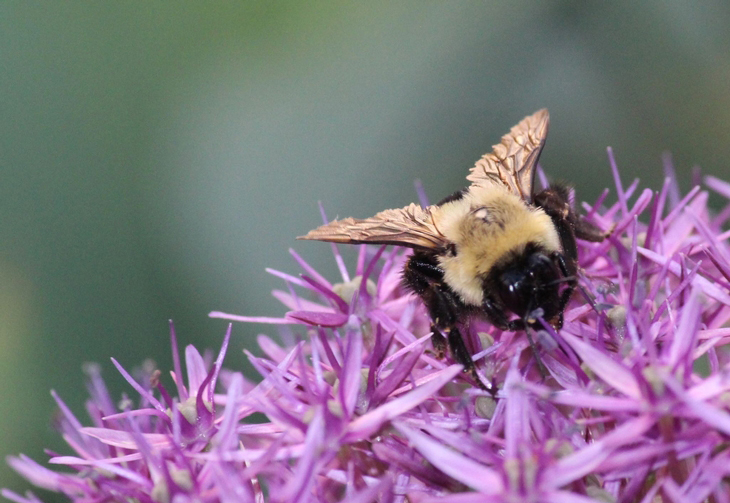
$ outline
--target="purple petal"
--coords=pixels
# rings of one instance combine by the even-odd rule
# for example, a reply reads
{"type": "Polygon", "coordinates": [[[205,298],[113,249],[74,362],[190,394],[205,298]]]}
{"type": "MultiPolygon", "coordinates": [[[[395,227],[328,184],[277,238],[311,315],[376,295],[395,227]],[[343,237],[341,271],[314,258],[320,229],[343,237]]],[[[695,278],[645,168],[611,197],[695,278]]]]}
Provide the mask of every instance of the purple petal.
{"type": "Polygon", "coordinates": [[[495,495],[505,491],[501,476],[495,471],[468,458],[451,448],[439,443],[422,433],[408,427],[401,423],[396,423],[395,426],[424,457],[436,467],[451,477],[479,492],[486,495],[495,495]]]}
{"type": "Polygon", "coordinates": [[[692,399],[701,401],[713,398],[730,389],[730,367],[726,366],[724,370],[705,379],[698,384],[687,390],[687,396],[692,399]]]}
{"type": "Polygon", "coordinates": [[[662,189],[654,200],[654,203],[652,207],[651,214],[645,238],[644,247],[651,249],[653,244],[654,244],[655,234],[660,231],[658,223],[664,213],[664,209],[669,188],[671,182],[671,178],[665,177],[662,189]]]}
{"type": "MultiPolygon", "coordinates": [[[[701,190],[699,186],[695,186],[680,200],[676,202],[671,202],[672,209],[668,215],[664,219],[662,223],[667,229],[681,213],[687,205],[701,190]]],[[[670,190],[670,201],[672,198],[670,190]]]]}
{"type": "Polygon", "coordinates": [[[291,350],[284,349],[276,342],[266,335],[257,335],[256,341],[261,351],[273,362],[277,364],[288,358],[291,354],[291,350]]]}
{"type": "Polygon", "coordinates": [[[723,432],[727,435],[730,435],[730,413],[729,413],[706,402],[693,399],[681,389],[680,385],[672,380],[667,378],[663,381],[669,387],[680,397],[691,412],[697,417],[709,425],[723,432]]]}
{"type": "MultiPolygon", "coordinates": [[[[85,434],[97,439],[106,444],[127,449],[138,450],[138,445],[131,432],[118,430],[114,430],[106,428],[84,427],[79,430],[85,434]]],[[[143,436],[146,442],[153,447],[162,448],[170,446],[170,440],[169,436],[165,434],[149,433],[145,433],[143,436]]]]}
{"type": "Polygon", "coordinates": [[[396,339],[404,345],[407,345],[417,340],[413,333],[391,318],[383,310],[375,309],[368,313],[371,320],[375,323],[381,324],[386,331],[393,331],[396,335],[396,339]]]}
{"type": "Polygon", "coordinates": [[[565,491],[552,491],[544,494],[543,498],[545,502],[556,503],[600,503],[600,500],[585,496],[576,493],[565,491]]]}
{"type": "Polygon", "coordinates": [[[295,503],[307,501],[307,497],[311,487],[315,481],[314,474],[321,464],[329,460],[322,456],[326,437],[324,416],[322,407],[318,407],[308,429],[305,444],[305,449],[295,468],[294,475],[283,489],[281,494],[273,495],[276,501],[285,501],[295,503]]]}
{"type": "Polygon", "coordinates": [[[148,390],[144,388],[135,381],[132,377],[114,358],[110,358],[112,362],[128,383],[143,397],[158,410],[164,412],[167,410],[148,390]]]}
{"type": "Polygon", "coordinates": [[[293,324],[292,320],[285,317],[284,318],[280,318],[257,316],[245,316],[235,315],[217,311],[209,312],[209,317],[214,318],[226,319],[232,321],[257,323],[274,324],[293,324]]]}
{"type": "Polygon", "coordinates": [[[302,322],[309,325],[316,326],[321,326],[330,328],[343,326],[347,321],[349,316],[345,313],[323,312],[301,311],[291,311],[287,313],[286,318],[298,322],[302,322]]]}
{"type": "Polygon", "coordinates": [[[628,204],[626,195],[623,188],[620,176],[614,156],[612,147],[607,147],[607,153],[611,170],[616,188],[619,202],[623,210],[624,214],[628,213],[628,204]]]}
{"type": "Polygon", "coordinates": [[[68,423],[70,427],[71,432],[63,432],[66,433],[72,433],[73,431],[77,431],[83,426],[79,420],[75,416],[69,408],[65,403],[55,391],[56,390],[51,390],[51,395],[55,401],[63,415],[63,417],[68,423]]]}
{"type": "Polygon", "coordinates": [[[11,468],[19,474],[38,487],[54,491],[59,491],[62,486],[62,479],[64,475],[54,472],[42,466],[29,458],[25,456],[16,457],[8,456],[7,461],[11,468]]]}
{"type": "MultiPolygon", "coordinates": [[[[359,329],[348,331],[347,342],[342,369],[340,377],[341,384],[339,388],[339,397],[346,417],[352,417],[360,393],[362,377],[362,355],[363,351],[362,336],[359,329]]],[[[357,323],[357,318],[353,316],[352,323],[357,323]]]]}
{"type": "MultiPolygon", "coordinates": [[[[344,282],[349,282],[350,280],[349,274],[345,265],[342,256],[339,251],[339,248],[336,243],[330,243],[334,258],[340,272],[342,278],[344,282]]],[[[329,223],[326,213],[323,206],[321,202],[319,202],[318,205],[323,222],[325,224],[329,223]]]]}
{"type": "Polygon", "coordinates": [[[367,294],[367,282],[374,270],[386,247],[384,246],[380,246],[374,255],[373,255],[364,271],[361,276],[361,279],[359,291],[360,298],[367,294]]]}
{"type": "Polygon", "coordinates": [[[188,396],[187,391],[182,380],[182,371],[179,354],[177,339],[176,334],[172,320],[169,320],[170,335],[171,341],[174,375],[174,379],[178,392],[178,396],[181,401],[187,400],[188,396]]]}
{"type": "Polygon", "coordinates": [[[346,501],[349,503],[370,503],[376,501],[383,501],[383,499],[376,499],[378,494],[386,493],[392,491],[393,481],[389,476],[385,476],[378,484],[367,487],[361,491],[357,492],[356,494],[348,495],[346,501]]]}
{"type": "Polygon", "coordinates": [[[419,178],[414,181],[414,185],[420,205],[424,208],[429,206],[429,200],[422,182],[419,178]]]}
{"type": "Polygon", "coordinates": [[[730,474],[730,456],[726,450],[717,455],[712,461],[696,468],[695,471],[696,478],[687,480],[683,486],[685,496],[688,501],[706,501],[712,492],[719,489],[727,491],[727,481],[723,484],[722,480],[730,474]]]}
{"type": "Polygon", "coordinates": [[[506,444],[505,457],[507,460],[519,458],[519,448],[529,442],[531,437],[531,433],[529,427],[529,420],[527,411],[528,407],[528,398],[521,385],[522,378],[517,367],[517,360],[515,359],[506,376],[504,388],[506,408],[505,413],[505,440],[506,444]]]}
{"type": "MultiPolygon", "coordinates": [[[[730,305],[730,296],[726,293],[722,289],[705,278],[698,275],[693,280],[692,284],[708,296],[726,305],[730,305]]],[[[669,271],[679,277],[690,271],[684,271],[682,267],[679,263],[671,261],[664,256],[650,250],[639,248],[639,253],[658,264],[662,265],[667,264],[669,271]]]]}
{"type": "Polygon", "coordinates": [[[553,393],[546,395],[546,398],[555,403],[581,408],[588,408],[598,410],[616,412],[637,412],[645,406],[640,402],[631,398],[626,398],[587,393],[577,389],[570,389],[553,393]]]}
{"type": "MultiPolygon", "coordinates": [[[[114,459],[108,462],[105,460],[92,460],[88,462],[88,464],[98,469],[107,471],[130,481],[136,484],[141,488],[151,488],[152,482],[148,479],[132,470],[115,464],[116,460],[114,459]]],[[[62,484],[68,484],[69,481],[73,481],[73,478],[66,476],[62,476],[58,481],[62,484]]],[[[79,480],[74,483],[81,488],[86,484],[79,480]]],[[[37,485],[44,487],[36,482],[33,482],[37,485]]],[[[69,490],[70,487],[64,488],[69,490]]],[[[56,463],[60,464],[60,460],[56,463]]],[[[80,466],[84,466],[83,462],[80,466]]]]}
{"type": "Polygon", "coordinates": [[[706,185],[714,191],[728,199],[730,199],[730,183],[727,182],[710,175],[706,175],[703,180],[706,185]]]}
{"type": "Polygon", "coordinates": [[[662,482],[662,488],[663,494],[667,496],[669,502],[678,503],[688,503],[689,501],[685,496],[679,486],[671,478],[667,477],[662,482]]]}
{"type": "Polygon", "coordinates": [[[287,308],[294,311],[299,310],[321,312],[331,312],[333,308],[294,295],[291,293],[278,290],[273,290],[272,295],[287,308]]]}
{"type": "MultiPolygon", "coordinates": [[[[377,406],[383,401],[402,383],[405,378],[412,370],[416,363],[420,359],[422,352],[422,348],[416,349],[424,340],[420,339],[413,344],[401,359],[394,367],[390,374],[377,385],[371,398],[371,406],[377,406]]],[[[388,363],[387,359],[378,370],[378,375],[382,367],[388,363]]]]}
{"type": "Polygon", "coordinates": [[[195,347],[189,344],[185,349],[185,357],[188,382],[188,388],[191,394],[197,395],[203,382],[207,379],[208,373],[203,358],[195,347]]]}
{"type": "Polygon", "coordinates": [[[494,495],[486,495],[482,493],[467,492],[465,493],[457,493],[442,495],[444,496],[430,497],[426,496],[423,500],[419,500],[419,503],[503,503],[508,500],[502,494],[494,495]]]}
{"type": "Polygon", "coordinates": [[[243,389],[243,378],[241,374],[235,374],[227,393],[227,402],[218,431],[212,441],[220,450],[233,450],[238,446],[239,440],[236,427],[238,419],[237,415],[238,403],[240,402],[243,389]]]}
{"type": "Polygon", "coordinates": [[[212,378],[208,389],[209,389],[208,401],[212,403],[214,400],[214,393],[219,373],[222,367],[222,363],[227,351],[232,331],[232,324],[229,324],[227,329],[220,349],[217,357],[214,363],[212,374],[212,378]]]}
{"type": "Polygon", "coordinates": [[[590,368],[607,383],[617,390],[632,398],[639,400],[641,397],[641,392],[635,377],[628,369],[611,359],[607,354],[584,342],[572,335],[564,331],[561,335],[564,339],[590,368]]]}
{"type": "Polygon", "coordinates": [[[0,495],[16,503],[44,503],[34,495],[34,494],[30,492],[26,492],[26,497],[23,497],[14,492],[7,489],[0,489],[0,495]]]}
{"type": "Polygon", "coordinates": [[[56,456],[49,459],[49,464],[56,464],[76,466],[76,465],[85,466],[85,465],[92,466],[96,466],[100,461],[111,464],[118,463],[128,463],[134,461],[138,461],[142,459],[142,455],[138,452],[136,453],[130,454],[113,458],[107,458],[98,460],[96,459],[86,459],[73,456],[56,456]]]}
{"type": "Polygon", "coordinates": [[[628,421],[605,435],[599,440],[563,458],[545,471],[543,475],[544,485],[553,489],[558,489],[590,473],[618,447],[624,444],[638,441],[645,432],[655,424],[655,420],[647,416],[642,416],[628,421]]]}
{"type": "Polygon", "coordinates": [[[294,249],[290,248],[289,252],[303,270],[318,284],[323,286],[327,289],[331,290],[332,284],[307,263],[294,249]]]}
{"type": "Polygon", "coordinates": [[[356,267],[355,272],[356,270],[356,275],[362,276],[364,269],[364,265],[368,249],[368,245],[360,245],[358,248],[358,253],[356,267]]]}
{"type": "Polygon", "coordinates": [[[311,290],[311,287],[299,277],[295,276],[270,268],[266,268],[265,271],[270,274],[274,276],[278,277],[282,279],[288,283],[299,286],[306,289],[311,290]]]}
{"type": "Polygon", "coordinates": [[[690,208],[685,209],[685,214],[690,216],[695,227],[699,232],[708,247],[714,250],[721,257],[723,262],[726,264],[730,262],[730,255],[727,248],[723,245],[712,230],[708,226],[704,218],[699,215],[698,212],[690,208]]]}
{"type": "Polygon", "coordinates": [[[691,362],[687,356],[691,356],[690,351],[696,342],[697,331],[700,323],[700,315],[699,292],[695,286],[691,291],[688,299],[682,309],[681,317],[673,338],[669,347],[667,364],[673,369],[683,360],[691,366],[691,362]]]}
{"type": "Polygon", "coordinates": [[[89,380],[87,386],[90,396],[90,400],[94,407],[99,409],[103,415],[108,415],[116,412],[116,407],[101,376],[100,366],[97,364],[85,364],[83,368],[89,380]]]}
{"type": "Polygon", "coordinates": [[[414,408],[429,398],[462,371],[462,365],[453,365],[440,371],[431,374],[428,381],[409,392],[361,416],[350,423],[347,427],[346,441],[351,442],[366,438],[378,430],[385,423],[414,408]]]}

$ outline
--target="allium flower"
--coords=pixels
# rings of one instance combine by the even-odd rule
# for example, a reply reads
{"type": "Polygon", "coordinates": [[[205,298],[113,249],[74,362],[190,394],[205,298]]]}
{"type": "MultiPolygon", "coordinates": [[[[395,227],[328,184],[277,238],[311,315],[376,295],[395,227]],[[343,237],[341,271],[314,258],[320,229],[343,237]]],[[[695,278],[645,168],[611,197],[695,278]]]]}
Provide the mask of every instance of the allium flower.
{"type": "MultiPolygon", "coordinates": [[[[287,286],[273,293],[289,310],[282,318],[245,317],[213,312],[212,316],[237,321],[284,325],[281,344],[262,334],[258,339],[260,357],[246,353],[262,378],[254,385],[237,372],[221,370],[230,330],[216,361],[208,362],[191,346],[186,347],[187,386],[184,382],[173,330],[174,392],[163,387],[158,371],[134,378],[114,362],[139,397],[114,405],[95,366],[87,368],[91,395],[87,408],[93,426],[83,426],[55,394],[63,416],[59,427],[75,455],[51,455],[50,464],[66,465],[72,472],[57,473],[25,457],[9,458],[11,466],[38,486],[66,494],[72,501],[209,502],[557,502],[730,502],[730,250],[726,228],[730,213],[730,184],[710,176],[681,198],[670,164],[661,191],[638,190],[638,180],[624,189],[610,151],[618,202],[605,206],[607,190],[593,206],[585,205],[588,220],[614,231],[604,243],[580,242],[581,288],[566,310],[564,327],[557,332],[548,326],[536,335],[544,376],[524,332],[504,332],[476,320],[463,329],[483,383],[492,383],[492,394],[481,389],[459,366],[437,358],[430,347],[429,319],[419,300],[400,286],[400,272],[409,250],[361,247],[354,273],[349,273],[335,245],[331,245],[342,277],[337,283],[325,279],[292,251],[303,272],[299,277],[272,270],[287,286]],[[729,201],[717,215],[707,210],[708,188],[729,201]]],[[[37,497],[4,491],[3,496],[17,502],[38,502],[37,497]]]]}

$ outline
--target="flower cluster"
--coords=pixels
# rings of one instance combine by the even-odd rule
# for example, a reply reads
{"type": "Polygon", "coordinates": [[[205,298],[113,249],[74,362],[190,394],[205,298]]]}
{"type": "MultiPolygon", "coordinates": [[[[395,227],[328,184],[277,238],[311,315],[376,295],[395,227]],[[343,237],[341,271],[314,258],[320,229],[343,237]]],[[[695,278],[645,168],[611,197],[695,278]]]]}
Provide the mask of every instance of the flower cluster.
{"type": "MultiPolygon", "coordinates": [[[[557,502],[730,502],[730,248],[726,229],[730,213],[730,184],[711,177],[682,197],[670,168],[660,191],[638,190],[638,180],[624,188],[612,158],[618,201],[606,206],[607,190],[594,205],[585,205],[586,219],[613,232],[601,243],[580,242],[581,286],[566,310],[563,329],[538,331],[532,345],[524,332],[504,332],[476,320],[463,329],[479,375],[463,374],[461,366],[437,357],[431,346],[430,321],[420,301],[401,287],[400,271],[410,251],[361,246],[354,273],[349,273],[335,245],[331,245],[342,279],[332,284],[292,251],[303,272],[299,277],[272,270],[287,286],[273,293],[289,310],[282,318],[243,317],[213,312],[212,316],[236,321],[281,324],[283,344],[263,335],[257,338],[261,356],[247,355],[262,378],[256,385],[222,366],[230,329],[216,361],[208,362],[190,345],[185,349],[186,385],[172,330],[174,393],[163,387],[158,371],[135,378],[114,362],[140,398],[115,405],[94,367],[88,368],[91,396],[87,408],[93,426],[83,426],[55,394],[63,416],[59,428],[76,455],[52,455],[50,462],[74,470],[59,474],[25,457],[9,459],[11,466],[38,486],[63,493],[73,501],[208,502],[557,502]],[[708,209],[709,189],[727,199],[725,208],[713,215],[708,209]]],[[[39,502],[35,496],[4,491],[3,496],[19,503],[39,502]]]]}

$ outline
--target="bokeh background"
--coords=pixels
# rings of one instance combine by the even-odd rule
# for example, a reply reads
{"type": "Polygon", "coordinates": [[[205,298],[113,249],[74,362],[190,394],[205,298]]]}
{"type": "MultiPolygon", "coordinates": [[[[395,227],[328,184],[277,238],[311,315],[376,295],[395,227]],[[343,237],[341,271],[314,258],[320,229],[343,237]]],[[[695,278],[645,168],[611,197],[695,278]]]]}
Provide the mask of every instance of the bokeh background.
{"type": "MultiPolygon", "coordinates": [[[[287,251],[292,246],[329,275],[335,272],[327,246],[292,239],[319,224],[318,199],[332,215],[363,217],[416,200],[412,182],[419,177],[434,201],[462,186],[467,169],[522,117],[544,106],[551,110],[551,134],[541,161],[550,177],[573,181],[581,199],[593,200],[611,182],[605,148],[612,145],[625,180],[639,176],[644,184],[658,189],[662,179],[661,152],[671,150],[684,189],[689,188],[691,167],[725,178],[730,174],[730,4],[722,1],[695,3],[660,0],[604,2],[311,2],[0,2],[0,454],[23,452],[44,461],[43,445],[68,453],[50,425],[55,408],[48,389],[56,389],[83,418],[83,362],[98,361],[115,394],[130,390],[108,361],[111,355],[130,368],[151,357],[163,370],[170,367],[167,320],[174,319],[181,343],[217,349],[227,323],[206,316],[212,310],[276,317],[284,312],[268,292],[281,284],[263,268],[299,271],[287,251]]],[[[247,369],[242,351],[259,331],[276,334],[272,327],[238,324],[226,365],[247,369]]],[[[0,485],[22,491],[29,486],[2,464],[0,485]]]]}

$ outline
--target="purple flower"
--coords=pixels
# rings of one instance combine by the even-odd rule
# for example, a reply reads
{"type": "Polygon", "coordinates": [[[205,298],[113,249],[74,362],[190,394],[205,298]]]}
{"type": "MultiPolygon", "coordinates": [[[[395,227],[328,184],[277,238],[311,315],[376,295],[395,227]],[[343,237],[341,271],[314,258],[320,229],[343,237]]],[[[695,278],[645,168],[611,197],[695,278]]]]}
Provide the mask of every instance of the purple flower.
{"type": "MultiPolygon", "coordinates": [[[[484,392],[460,366],[437,358],[430,345],[430,321],[418,298],[402,289],[399,273],[410,251],[362,246],[353,274],[348,271],[335,245],[331,245],[342,277],[337,283],[325,279],[292,250],[303,272],[299,277],[271,270],[286,286],[273,294],[290,310],[281,318],[246,317],[213,312],[212,316],[237,321],[282,325],[281,343],[259,335],[257,355],[246,353],[262,379],[255,384],[222,365],[231,329],[215,362],[208,361],[190,345],[185,352],[187,385],[184,381],[173,330],[174,390],[163,387],[159,372],[146,370],[136,379],[115,363],[138,397],[112,401],[95,366],[87,368],[91,397],[87,406],[91,426],[83,426],[54,393],[62,413],[59,428],[75,455],[51,455],[50,464],[63,464],[72,471],[55,472],[25,457],[9,458],[10,465],[36,485],[66,494],[72,501],[211,502],[557,502],[730,502],[730,251],[727,228],[730,217],[730,184],[711,177],[681,197],[670,163],[661,191],[639,190],[638,180],[624,188],[609,150],[618,198],[614,205],[605,205],[607,190],[594,205],[583,205],[588,219],[614,233],[602,243],[580,242],[581,287],[566,310],[564,327],[557,332],[548,326],[536,335],[544,376],[524,332],[503,332],[477,319],[464,328],[482,383],[492,383],[494,393],[484,392]],[[707,209],[709,190],[725,198],[727,204],[716,214],[707,209]]],[[[37,502],[35,496],[2,491],[5,497],[18,502],[37,502]]]]}

